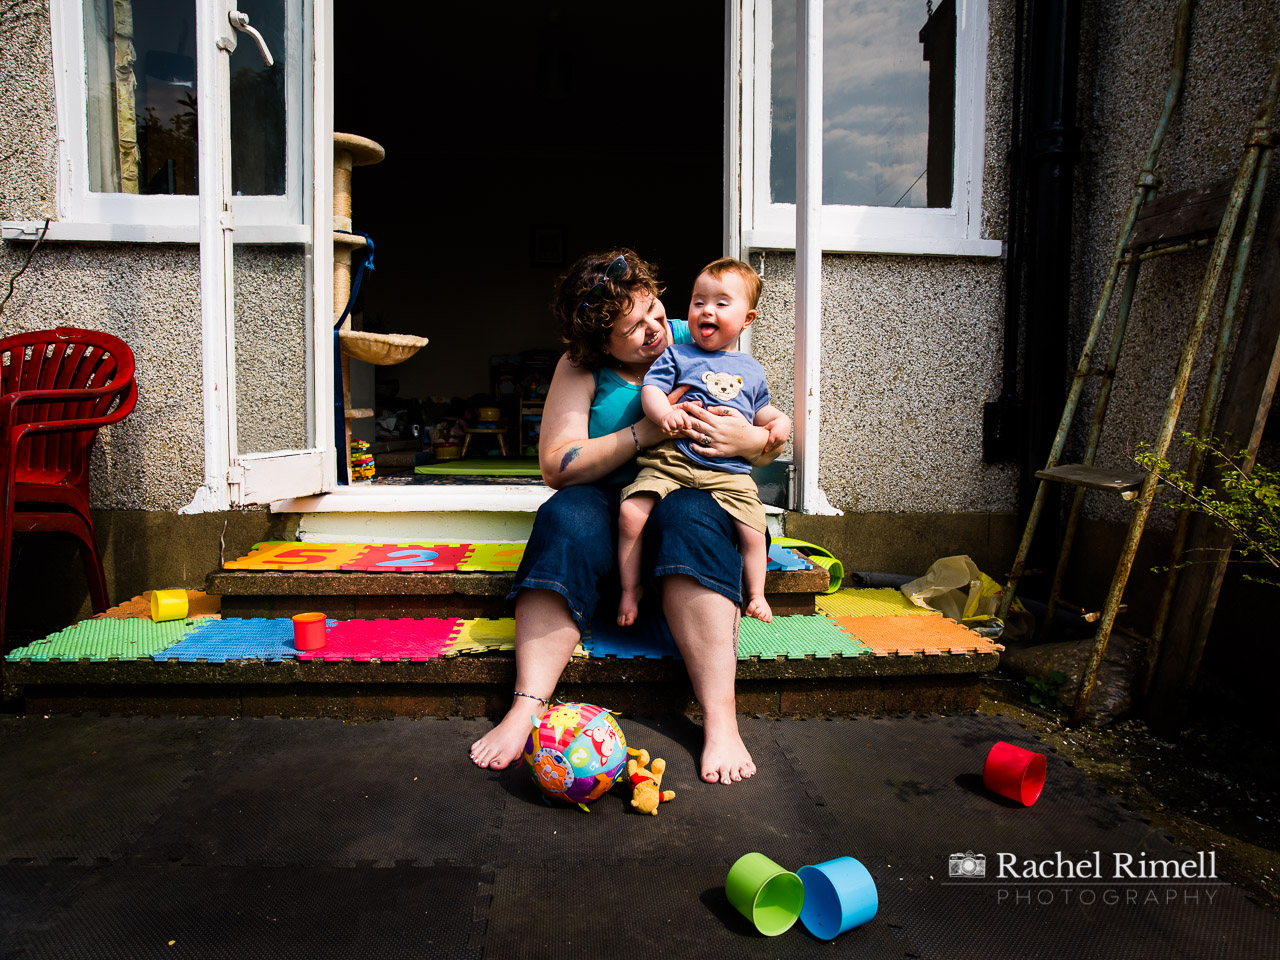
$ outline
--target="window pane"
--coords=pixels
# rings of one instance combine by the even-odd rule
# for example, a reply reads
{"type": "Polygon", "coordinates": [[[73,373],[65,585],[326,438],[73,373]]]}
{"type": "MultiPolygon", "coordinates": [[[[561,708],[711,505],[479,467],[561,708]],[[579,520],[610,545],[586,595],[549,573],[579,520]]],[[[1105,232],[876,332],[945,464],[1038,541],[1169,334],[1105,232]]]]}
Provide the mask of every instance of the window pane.
{"type": "Polygon", "coordinates": [[[251,26],[261,33],[274,59],[274,66],[267,66],[251,36],[239,33],[237,46],[230,59],[232,192],[237,195],[281,195],[285,194],[286,150],[286,16],[284,0],[239,0],[238,9],[248,15],[251,26]]]}
{"type": "MultiPolygon", "coordinates": [[[[955,23],[954,0],[941,0],[931,12],[922,0],[829,0],[824,4],[823,95],[823,204],[914,207],[951,205],[954,127],[955,23]]],[[[770,189],[773,203],[795,203],[796,59],[795,5],[787,0],[774,0],[772,19],[770,189]]]]}
{"type": "MultiPolygon", "coordinates": [[[[90,190],[109,193],[198,195],[195,18],[195,0],[84,0],[90,190]]],[[[251,37],[241,34],[231,60],[232,192],[243,195],[283,195],[285,191],[285,0],[244,0],[239,6],[263,35],[276,63],[268,68],[251,37]]]]}
{"type": "Polygon", "coordinates": [[[96,192],[147,194],[198,194],[196,159],[196,120],[195,3],[175,0],[84,0],[90,171],[90,189],[96,192]]]}

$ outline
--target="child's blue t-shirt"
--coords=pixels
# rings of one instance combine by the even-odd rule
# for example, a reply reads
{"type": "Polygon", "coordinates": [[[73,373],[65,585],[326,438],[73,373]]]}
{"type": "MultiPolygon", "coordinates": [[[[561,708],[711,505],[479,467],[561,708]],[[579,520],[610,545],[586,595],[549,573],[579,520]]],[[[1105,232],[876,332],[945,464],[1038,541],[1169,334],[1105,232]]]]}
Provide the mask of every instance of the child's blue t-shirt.
{"type": "MultiPolygon", "coordinates": [[[[771,402],[765,371],[759,363],[747,354],[734,351],[707,352],[692,344],[670,346],[650,368],[644,380],[644,386],[655,385],[668,394],[678,386],[689,385],[689,391],[682,397],[683,401],[698,400],[706,407],[722,406],[731,408],[742,414],[748,422],[753,422],[756,412],[771,402]]],[[[693,441],[680,437],[676,442],[678,449],[693,462],[720,471],[734,473],[749,473],[752,465],[744,458],[711,458],[700,455],[692,449],[693,441]]]]}
{"type": "MultiPolygon", "coordinates": [[[[644,415],[641,403],[641,385],[628,382],[612,369],[606,367],[595,371],[596,390],[589,410],[588,438],[606,436],[643,419],[644,415]]],[[[692,340],[688,322],[681,320],[668,320],[674,344],[690,344],[692,340]]],[[[638,467],[631,461],[602,481],[606,483],[624,483],[634,479],[638,467]]]]}

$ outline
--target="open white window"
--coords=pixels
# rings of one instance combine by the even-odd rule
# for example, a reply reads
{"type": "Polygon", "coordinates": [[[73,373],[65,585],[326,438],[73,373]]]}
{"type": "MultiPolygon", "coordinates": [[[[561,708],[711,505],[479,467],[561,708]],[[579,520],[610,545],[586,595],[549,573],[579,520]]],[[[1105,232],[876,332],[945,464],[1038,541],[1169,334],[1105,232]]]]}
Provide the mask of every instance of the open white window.
{"type": "MultiPolygon", "coordinates": [[[[192,242],[199,240],[200,138],[198,119],[200,59],[213,54],[197,49],[197,23],[216,5],[225,17],[226,0],[55,0],[51,3],[60,147],[58,216],[49,233],[49,239],[192,242]]],[[[230,116],[232,135],[232,192],[236,199],[237,243],[306,242],[304,131],[307,112],[305,72],[310,69],[310,39],[304,27],[304,0],[245,0],[239,6],[276,56],[268,66],[252,41],[241,44],[231,53],[230,116]]]]}
{"type": "MultiPolygon", "coordinates": [[[[1002,252],[1001,242],[982,238],[981,222],[988,0],[946,0],[886,3],[881,0],[828,0],[824,5],[822,65],[823,105],[822,248],[829,251],[996,256],[1002,252]]],[[[747,249],[794,249],[796,213],[796,6],[792,0],[756,0],[744,22],[743,58],[751,64],[743,83],[742,244],[747,249]]]]}

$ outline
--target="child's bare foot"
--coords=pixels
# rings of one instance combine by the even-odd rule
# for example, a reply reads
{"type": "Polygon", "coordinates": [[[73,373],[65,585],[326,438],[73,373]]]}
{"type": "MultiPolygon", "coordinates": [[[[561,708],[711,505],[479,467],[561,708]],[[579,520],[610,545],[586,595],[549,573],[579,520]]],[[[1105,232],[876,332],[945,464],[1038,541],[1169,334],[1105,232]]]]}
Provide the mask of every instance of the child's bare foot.
{"type": "Polygon", "coordinates": [[[701,775],[703,780],[709,783],[720,783],[727,784],[751,777],[757,770],[745,745],[736,729],[721,735],[707,734],[701,761],[701,775]]]}
{"type": "Polygon", "coordinates": [[[470,760],[477,766],[501,771],[521,757],[531,729],[536,720],[545,710],[547,706],[536,700],[517,695],[513,705],[497,727],[472,744],[470,751],[470,760]]]}
{"type": "Polygon", "coordinates": [[[640,586],[633,589],[622,587],[616,622],[618,626],[629,626],[635,623],[637,617],[639,600],[642,592],[640,586]]]}
{"type": "Polygon", "coordinates": [[[771,622],[773,618],[771,608],[763,595],[757,595],[749,598],[745,611],[745,615],[767,623],[771,622]]]}

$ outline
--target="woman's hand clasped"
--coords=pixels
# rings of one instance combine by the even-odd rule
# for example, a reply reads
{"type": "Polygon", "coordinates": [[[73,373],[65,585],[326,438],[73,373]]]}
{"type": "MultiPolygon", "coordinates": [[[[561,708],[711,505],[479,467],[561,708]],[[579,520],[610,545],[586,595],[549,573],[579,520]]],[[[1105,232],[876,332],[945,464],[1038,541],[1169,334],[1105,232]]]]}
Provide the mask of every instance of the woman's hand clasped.
{"type": "Polygon", "coordinates": [[[705,408],[693,402],[679,404],[694,422],[692,430],[684,434],[692,439],[697,452],[707,457],[742,457],[749,460],[760,455],[768,435],[768,430],[753,425],[736,410],[720,406],[705,408]]]}

